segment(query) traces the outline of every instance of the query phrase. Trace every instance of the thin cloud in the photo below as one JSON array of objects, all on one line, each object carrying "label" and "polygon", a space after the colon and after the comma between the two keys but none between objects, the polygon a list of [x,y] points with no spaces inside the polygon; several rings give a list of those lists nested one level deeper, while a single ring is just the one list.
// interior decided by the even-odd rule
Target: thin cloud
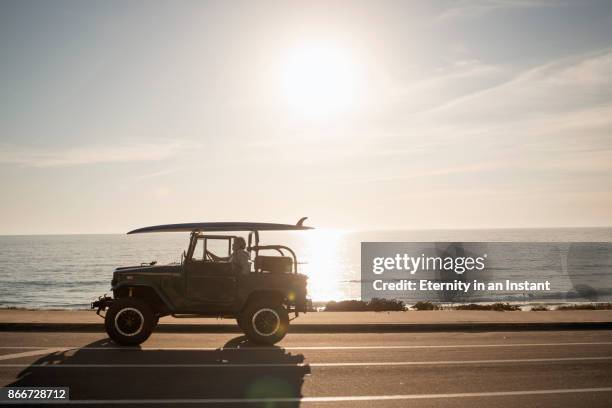
[{"label": "thin cloud", "polygon": [[541,65],[522,72],[509,81],[454,99],[423,113],[429,115],[446,115],[458,112],[472,116],[478,116],[479,121],[484,119],[486,112],[499,114],[492,116],[497,120],[500,112],[506,117],[516,121],[517,117],[510,114],[559,113],[564,111],[583,110],[589,106],[596,107],[609,100],[611,80],[608,74],[612,68],[612,51],[607,49],[594,55],[575,56]]},{"label": "thin cloud", "polygon": [[475,59],[468,60],[464,59],[452,62],[448,65],[439,69],[430,77],[405,85],[396,85],[396,90],[392,91],[392,100],[401,102],[403,111],[415,114],[429,111],[448,102],[444,101],[454,100],[489,88],[494,84],[498,84],[508,78],[513,73],[505,67],[487,64]]},{"label": "thin cloud", "polygon": [[[500,84],[458,98],[425,113],[418,114],[405,120],[398,131],[399,136],[390,143],[365,151],[363,159],[384,156],[384,165],[377,169],[377,178],[366,174],[361,177],[349,177],[340,183],[371,183],[410,180],[439,180],[452,175],[469,181],[470,185],[486,186],[494,173],[499,173],[507,183],[504,188],[531,187],[532,180],[547,186],[557,185],[556,173],[563,175],[562,179],[587,188],[594,188],[600,181],[590,179],[590,175],[609,173],[612,165],[612,141],[609,137],[612,126],[612,80],[607,73],[612,71],[612,50],[606,49],[599,52],[565,58],[529,69]],[[428,142],[424,145],[414,144],[423,140]],[[480,187],[471,187],[475,192]]]},{"label": "thin cloud", "polygon": [[468,18],[480,17],[495,11],[507,9],[522,9],[548,7],[566,5],[567,3],[563,1],[553,0],[463,0],[455,3],[450,7],[442,12],[437,19],[440,20],[446,20]]},{"label": "thin cloud", "polygon": [[193,147],[193,143],[177,141],[160,141],[156,142],[136,142],[112,145],[100,145],[76,146],[60,148],[38,147],[28,147],[3,144],[0,148],[0,163],[15,164],[26,167],[62,167],[109,163],[122,163],[135,162],[158,161],[166,160],[175,156],[181,152]]}]

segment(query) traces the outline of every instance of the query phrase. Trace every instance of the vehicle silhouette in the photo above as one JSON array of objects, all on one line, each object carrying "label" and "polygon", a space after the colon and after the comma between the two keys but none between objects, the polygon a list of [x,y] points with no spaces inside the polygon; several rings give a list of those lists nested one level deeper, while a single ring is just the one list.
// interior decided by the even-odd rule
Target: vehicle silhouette
[{"label": "vehicle silhouette", "polygon": [[[98,314],[105,312],[105,327],[108,335],[120,345],[138,345],[145,341],[155,329],[160,317],[171,315],[177,317],[215,317],[236,319],[239,327],[252,342],[260,344],[275,344],[285,336],[289,327],[289,314],[297,315],[308,310],[307,287],[307,276],[298,273],[298,262],[294,251],[283,245],[259,245],[259,231],[311,230],[303,224],[305,216],[296,225],[284,224],[228,222],[173,224],[142,228],[128,233],[167,232],[190,231],[189,245],[183,253],[180,264],[158,265],[154,262],[137,266],[119,267],[115,271],[111,282],[113,297],[103,296],[91,304]],[[237,267],[233,259],[237,245],[240,240],[245,243],[244,257],[254,259],[253,268],[247,263],[246,270]],[[248,231],[248,242],[238,235],[223,235],[210,233]]]}]

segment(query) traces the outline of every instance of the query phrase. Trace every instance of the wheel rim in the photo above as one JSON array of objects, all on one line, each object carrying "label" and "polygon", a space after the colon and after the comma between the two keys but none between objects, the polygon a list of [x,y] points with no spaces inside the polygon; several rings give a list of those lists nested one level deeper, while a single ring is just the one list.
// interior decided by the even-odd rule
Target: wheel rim
[{"label": "wheel rim", "polygon": [[253,315],[252,322],[253,327],[256,333],[261,336],[270,336],[276,333],[280,326],[280,317],[277,312],[273,309],[267,308],[260,309]]},{"label": "wheel rim", "polygon": [[115,328],[121,335],[129,337],[134,336],[138,334],[142,331],[144,324],[144,317],[141,312],[137,309],[131,307],[122,309],[116,314],[115,319]]}]

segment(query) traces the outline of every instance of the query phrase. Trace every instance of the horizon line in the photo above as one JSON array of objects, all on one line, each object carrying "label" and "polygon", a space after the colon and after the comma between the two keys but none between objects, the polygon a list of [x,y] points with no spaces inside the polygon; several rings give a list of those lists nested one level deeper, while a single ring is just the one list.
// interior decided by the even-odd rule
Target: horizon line
[{"label": "horizon line", "polygon": [[[357,229],[350,230],[339,228],[320,228],[317,230],[334,230],[343,231],[347,233],[366,232],[390,232],[411,231],[415,232],[426,231],[467,231],[490,230],[537,230],[576,229],[603,229],[612,228],[612,225],[606,225],[602,226],[545,226],[523,227],[469,227],[447,228],[405,228]],[[128,235],[127,232],[89,232],[85,233],[81,232],[69,232],[67,233],[7,233],[9,234],[0,233],[0,237],[35,236],[59,236],[92,235]],[[184,232],[171,232],[177,234],[181,234]],[[278,231],[270,231],[273,232],[280,232]]]}]

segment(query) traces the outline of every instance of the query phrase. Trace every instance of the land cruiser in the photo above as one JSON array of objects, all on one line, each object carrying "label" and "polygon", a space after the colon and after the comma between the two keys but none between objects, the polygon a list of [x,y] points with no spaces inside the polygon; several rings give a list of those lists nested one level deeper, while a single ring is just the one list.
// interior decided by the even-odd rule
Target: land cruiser
[{"label": "land cruiser", "polygon": [[[104,314],[106,333],[117,343],[123,345],[136,345],[145,341],[152,333],[161,317],[169,315],[176,317],[216,317],[236,319],[238,326],[252,342],[263,344],[273,344],[281,340],[288,331],[290,313],[296,317],[307,310],[307,276],[298,273],[298,261],[293,250],[283,245],[259,245],[260,231],[290,231],[312,229],[303,225],[305,217],[296,224],[249,223],[241,222],[217,222],[162,225],[142,228],[128,232],[128,234],[161,232],[190,232],[189,246],[182,254],[180,263],[158,265],[154,262],[134,266],[118,267],[114,272],[112,280],[112,297],[104,295],[90,305],[100,315]],[[229,259],[233,243],[240,235],[221,235],[220,232],[242,232],[248,235],[247,251],[253,261],[249,273],[241,272]]]}]

